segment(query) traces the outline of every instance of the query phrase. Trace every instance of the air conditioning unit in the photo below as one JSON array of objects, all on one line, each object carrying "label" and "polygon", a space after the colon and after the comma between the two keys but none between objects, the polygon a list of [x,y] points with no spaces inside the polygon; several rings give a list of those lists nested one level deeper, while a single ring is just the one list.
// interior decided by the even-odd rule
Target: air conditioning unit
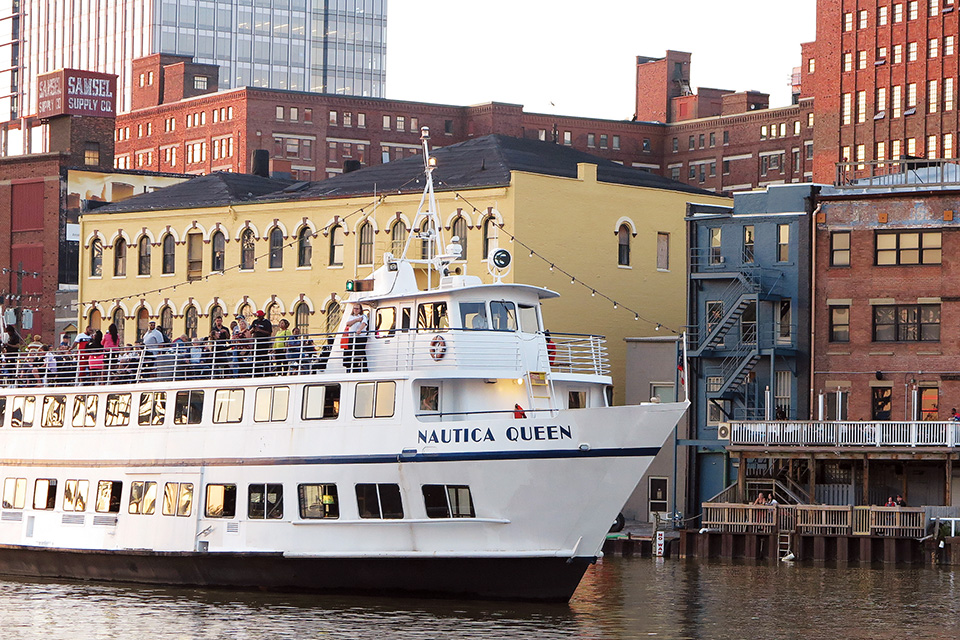
[{"label": "air conditioning unit", "polygon": [[718,424],[717,436],[719,440],[730,441],[731,437],[731,425],[727,422],[722,422]]}]

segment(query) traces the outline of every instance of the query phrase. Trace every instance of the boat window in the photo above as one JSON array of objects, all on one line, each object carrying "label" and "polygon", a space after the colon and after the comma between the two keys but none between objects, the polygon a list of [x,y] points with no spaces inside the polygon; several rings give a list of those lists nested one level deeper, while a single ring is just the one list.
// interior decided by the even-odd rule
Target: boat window
[{"label": "boat window", "polygon": [[461,326],[466,329],[481,330],[488,329],[488,325],[486,311],[486,305],[482,302],[460,302]]},{"label": "boat window", "polygon": [[613,385],[608,385],[604,387],[604,397],[606,402],[606,406],[613,406]]},{"label": "boat window", "polygon": [[95,506],[96,511],[102,513],[119,513],[121,501],[122,481],[113,481],[103,480],[98,483],[97,495]]},{"label": "boat window", "polygon": [[251,484],[248,488],[248,519],[283,519],[283,484]]},{"label": "boat window", "polygon": [[143,392],[140,397],[139,415],[138,420],[139,425],[162,425],[164,421],[165,409],[166,392]]},{"label": "boat window", "polygon": [[127,393],[121,394],[107,394],[105,413],[105,422],[106,426],[127,426],[130,420],[131,404],[131,394]]},{"label": "boat window", "polygon": [[587,395],[585,391],[569,391],[568,396],[568,409],[577,409],[586,408]]},{"label": "boat window", "polygon": [[330,384],[328,385],[313,385],[305,386],[302,409],[302,418],[306,420],[313,419],[333,419],[338,417],[340,404],[340,384]]},{"label": "boat window", "polygon": [[71,423],[73,427],[91,427],[95,426],[98,401],[97,394],[75,395]]},{"label": "boat window", "polygon": [[165,484],[162,508],[163,515],[174,516],[190,516],[192,511],[193,491],[193,483],[171,483],[169,482]]},{"label": "boat window", "polygon": [[155,509],[157,496],[157,483],[152,481],[135,481],[131,483],[130,498],[128,508],[128,513],[132,514],[151,515],[155,513]]},{"label": "boat window", "polygon": [[490,305],[492,328],[499,331],[516,331],[517,327],[516,311],[513,303],[504,301],[492,301]]},{"label": "boat window", "polygon": [[417,329],[445,329],[449,327],[449,322],[447,314],[447,302],[436,302],[434,303],[422,303],[418,307]]},{"label": "boat window", "polygon": [[409,330],[412,325],[412,309],[408,307],[402,309],[401,318],[401,330]]},{"label": "boat window", "polygon": [[3,395],[0,399],[0,426],[2,426],[4,422],[5,417],[5,413],[7,402],[7,397]]},{"label": "boat window", "polygon": [[237,488],[235,484],[208,484],[206,490],[206,502],[205,513],[206,517],[217,518],[233,518],[236,513],[236,498]]},{"label": "boat window", "polygon": [[27,483],[26,478],[6,478],[4,482],[2,505],[3,509],[22,509],[25,505],[25,498]]},{"label": "boat window", "polygon": [[300,484],[298,488],[299,502],[299,511],[301,519],[335,519],[339,517],[339,507],[337,489],[336,484]]},{"label": "boat window", "polygon": [[470,518],[475,517],[475,513],[469,486],[461,485],[422,485],[422,491],[426,510],[427,518]]},{"label": "boat window", "polygon": [[233,423],[240,422],[242,418],[244,389],[220,389],[215,392],[215,401],[213,413],[213,423]]},{"label": "boat window", "polygon": [[200,390],[186,390],[184,391],[178,391],[176,395],[174,419],[174,424],[200,424],[202,416],[204,391]]},{"label": "boat window", "polygon": [[391,337],[395,334],[396,326],[396,307],[377,308],[376,321],[376,337],[381,338]]},{"label": "boat window", "polygon": [[89,488],[89,482],[86,480],[77,480],[67,480],[64,487],[63,508],[64,512],[84,512],[86,508],[87,496]]},{"label": "boat window", "polygon": [[428,411],[435,412],[439,411],[439,406],[440,390],[439,386],[425,385],[420,386],[420,401],[419,405],[420,411]]},{"label": "boat window", "polygon": [[254,420],[258,422],[275,421],[285,421],[287,418],[289,394],[289,387],[285,386],[280,386],[276,387],[264,387],[258,388],[256,392]]},{"label": "boat window", "polygon": [[55,509],[56,499],[57,479],[36,479],[35,486],[33,506],[34,510],[50,510]]},{"label": "boat window", "polygon": [[392,417],[394,413],[396,383],[392,381],[381,381],[379,382],[358,383],[356,387],[354,411],[354,418]]},{"label": "boat window", "polygon": [[389,519],[403,519],[403,512],[399,486],[395,484],[356,484],[359,517],[364,518]]},{"label": "boat window", "polygon": [[34,420],[35,396],[18,396],[13,398],[13,406],[11,418],[11,427],[31,427]]},{"label": "boat window", "polygon": [[56,396],[45,396],[44,398],[41,421],[41,427],[62,427],[64,423],[65,407],[65,396],[58,395]]},{"label": "boat window", "polygon": [[536,305],[529,305],[519,304],[518,309],[521,331],[525,333],[538,333],[541,329]]}]

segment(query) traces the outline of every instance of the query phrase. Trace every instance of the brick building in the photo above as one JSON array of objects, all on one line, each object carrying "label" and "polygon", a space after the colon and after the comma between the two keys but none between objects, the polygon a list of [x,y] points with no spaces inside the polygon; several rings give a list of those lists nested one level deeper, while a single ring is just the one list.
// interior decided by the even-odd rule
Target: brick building
[{"label": "brick building", "polygon": [[[137,80],[131,90],[134,110],[117,118],[117,164],[118,168],[201,173],[248,170],[253,149],[269,149],[275,169],[302,180],[320,179],[340,173],[345,162],[375,165],[418,153],[419,126],[429,126],[438,144],[447,145],[493,133],[550,141],[716,192],[730,192],[778,183],[809,181],[812,137],[809,101],[780,109],[768,109],[768,96],[755,92],[734,93],[714,89],[674,96],[676,82],[657,70],[682,57],[688,74],[690,54],[669,51],[665,59],[638,58],[638,113],[632,122],[529,113],[520,105],[498,103],[458,106],[253,88],[217,92],[216,73],[211,65],[194,65],[187,59],[174,56],[152,56],[135,62]],[[644,101],[648,95],[665,95],[662,109]],[[669,117],[668,108],[682,115],[675,121]]]}]

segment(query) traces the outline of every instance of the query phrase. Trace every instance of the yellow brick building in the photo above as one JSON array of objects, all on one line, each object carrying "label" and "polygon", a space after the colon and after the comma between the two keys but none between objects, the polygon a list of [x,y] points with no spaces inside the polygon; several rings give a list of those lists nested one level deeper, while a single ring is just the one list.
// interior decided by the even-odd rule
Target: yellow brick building
[{"label": "yellow brick building", "polygon": [[[398,254],[411,233],[423,189],[422,160],[416,157],[351,172],[322,182],[291,184],[250,175],[214,174],[84,214],[81,220],[80,322],[105,327],[115,321],[129,343],[144,332],[148,319],[156,319],[172,340],[183,333],[205,336],[218,313],[230,318],[264,309],[274,322],[283,316],[303,331],[317,333],[335,329],[347,280],[369,275],[388,250]],[[685,216],[687,202],[728,203],[727,199],[554,144],[493,135],[435,150],[437,201],[446,240],[460,236],[465,258],[456,267],[491,282],[483,250],[498,246],[514,253],[513,269],[504,280],[543,286],[561,292],[561,298],[544,303],[546,328],[557,333],[606,334],[615,382],[622,385],[627,336],[655,335],[656,325],[679,330],[685,321]],[[420,251],[420,242],[414,239],[410,251]]]}]

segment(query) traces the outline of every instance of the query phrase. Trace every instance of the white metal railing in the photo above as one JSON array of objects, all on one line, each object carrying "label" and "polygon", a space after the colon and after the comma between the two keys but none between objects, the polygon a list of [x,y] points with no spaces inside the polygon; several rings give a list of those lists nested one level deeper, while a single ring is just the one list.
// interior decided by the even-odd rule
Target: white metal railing
[{"label": "white metal railing", "polygon": [[908,421],[873,421],[869,422],[837,421],[746,421],[730,423],[731,445],[794,446],[828,446],[955,447],[960,441],[960,422]]},{"label": "white metal railing", "polygon": [[237,377],[246,378],[279,375],[302,375],[326,372],[391,372],[425,368],[439,371],[458,369],[501,369],[513,376],[538,366],[556,372],[607,375],[610,371],[604,338],[597,336],[550,333],[548,342],[538,336],[540,348],[529,348],[529,337],[506,331],[449,329],[411,330],[369,332],[363,341],[355,342],[343,334],[316,334],[291,336],[281,340],[271,337],[219,341],[199,339],[145,346],[140,344],[113,349],[60,349],[53,351],[30,349],[0,355],[0,375],[5,387],[62,386],[88,384]]}]

